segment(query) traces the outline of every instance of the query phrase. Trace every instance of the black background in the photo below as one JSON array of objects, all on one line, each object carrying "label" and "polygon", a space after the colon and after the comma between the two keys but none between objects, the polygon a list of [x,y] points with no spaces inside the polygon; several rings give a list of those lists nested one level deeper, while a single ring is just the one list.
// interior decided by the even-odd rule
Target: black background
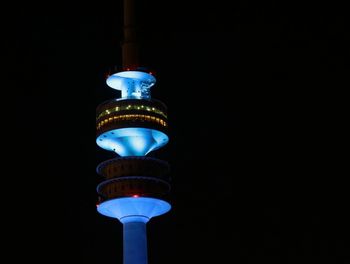
[{"label": "black background", "polygon": [[[344,116],[346,103],[344,80],[349,69],[344,9],[340,6],[307,6],[303,3],[280,4],[276,1],[253,2],[151,1],[138,1],[138,15],[143,62],[156,71],[157,83],[152,89],[152,96],[168,105],[170,126],[170,142],[166,147],[151,154],[170,162],[172,169],[172,212],[151,220],[148,225],[149,263],[233,262],[240,263],[347,263],[349,259],[348,194],[346,164],[345,129],[348,118]],[[10,119],[4,127],[4,142],[10,144],[11,151],[6,155],[11,163],[4,165],[9,169],[5,211],[10,221],[11,245],[18,253],[12,254],[13,258],[21,257],[41,263],[52,263],[56,261],[83,263],[122,263],[122,224],[96,213],[96,186],[102,179],[94,172],[97,164],[113,155],[97,148],[95,141],[95,109],[98,104],[119,94],[105,85],[106,74],[121,66],[122,16],[121,1],[96,3],[66,4],[59,2],[36,5],[19,5],[15,7],[15,18],[11,21],[11,61],[13,92],[7,101],[11,106],[3,113]]]}]

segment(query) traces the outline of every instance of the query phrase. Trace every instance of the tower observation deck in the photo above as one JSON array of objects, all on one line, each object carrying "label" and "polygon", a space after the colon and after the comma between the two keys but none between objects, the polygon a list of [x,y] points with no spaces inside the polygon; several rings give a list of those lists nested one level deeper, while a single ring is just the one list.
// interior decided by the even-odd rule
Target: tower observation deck
[{"label": "tower observation deck", "polygon": [[168,128],[167,107],[160,101],[151,98],[151,87],[156,84],[156,79],[152,74],[137,67],[137,44],[135,40],[134,19],[134,0],[124,0],[124,42],[122,46],[123,68],[129,68],[134,69],[118,72],[107,77],[106,83],[109,87],[121,91],[121,97],[102,102],[96,109],[96,144],[103,149],[116,153],[116,157],[98,164],[96,172],[104,178],[97,187],[99,199],[97,210],[100,214],[117,219],[123,224],[123,256],[124,264],[147,264],[147,247],[146,224],[151,218],[164,214],[170,210],[171,206],[165,197],[170,192],[169,164],[165,161],[145,155],[166,145],[169,140],[167,133]]}]

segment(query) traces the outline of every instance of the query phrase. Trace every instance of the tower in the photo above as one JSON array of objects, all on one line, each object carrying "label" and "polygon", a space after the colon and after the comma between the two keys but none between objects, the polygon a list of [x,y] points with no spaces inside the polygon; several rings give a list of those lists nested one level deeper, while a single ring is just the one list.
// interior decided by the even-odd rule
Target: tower
[{"label": "tower", "polygon": [[112,88],[121,91],[121,98],[112,99],[102,103],[96,108],[96,144],[104,150],[115,152],[117,157],[100,163],[97,167],[97,173],[103,176],[104,180],[97,186],[97,192],[99,196],[99,202],[96,209],[100,214],[117,219],[123,224],[123,264],[147,264],[147,245],[146,224],[151,218],[164,214],[170,210],[172,206],[164,199],[170,190],[169,177],[169,164],[159,159],[147,156],[147,154],[166,145],[169,139],[167,135],[168,124],[167,119],[167,108],[162,102],[151,98],[151,88],[156,82],[156,78],[143,67],[138,66],[138,49],[135,30],[135,9],[134,0],[124,0],[124,40],[122,46],[123,71],[112,74],[107,79],[107,85]]}]

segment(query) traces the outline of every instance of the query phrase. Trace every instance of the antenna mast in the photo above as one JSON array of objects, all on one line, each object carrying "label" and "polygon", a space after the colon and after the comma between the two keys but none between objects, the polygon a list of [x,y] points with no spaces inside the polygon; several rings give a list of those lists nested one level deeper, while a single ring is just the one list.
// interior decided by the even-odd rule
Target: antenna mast
[{"label": "antenna mast", "polygon": [[130,68],[131,69],[136,69],[139,65],[139,49],[137,40],[136,27],[136,13],[135,0],[124,0],[124,27],[123,25],[124,31],[124,37],[122,45],[122,65],[124,69]]}]

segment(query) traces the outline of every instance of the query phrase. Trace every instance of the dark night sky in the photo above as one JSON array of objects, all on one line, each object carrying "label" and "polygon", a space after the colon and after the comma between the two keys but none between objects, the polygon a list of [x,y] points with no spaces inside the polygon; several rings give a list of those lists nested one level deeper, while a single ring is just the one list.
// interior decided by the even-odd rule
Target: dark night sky
[{"label": "dark night sky", "polygon": [[[158,81],[151,95],[167,104],[170,117],[170,142],[166,147],[151,154],[169,161],[172,168],[172,212],[152,220],[148,225],[149,263],[200,263],[206,261],[214,263],[349,263],[349,245],[348,190],[345,181],[349,174],[345,173],[344,136],[344,95],[339,91],[347,87],[342,82],[349,70],[345,18],[342,7],[309,6],[268,1],[264,3],[216,1],[207,4],[200,1],[149,1],[141,0],[139,4],[140,35],[143,47],[143,60],[155,70]],[[101,179],[94,171],[98,163],[114,156],[97,148],[95,141],[95,107],[103,101],[119,95],[105,84],[105,76],[109,69],[120,66],[121,16],[121,0],[80,5],[51,3],[46,6],[18,6],[14,34],[15,82],[16,89],[11,99],[15,108],[11,135],[16,135],[18,144],[10,158],[24,160],[14,167],[16,177],[10,177],[11,195],[9,200],[22,205],[9,211],[12,231],[16,234],[13,244],[29,259],[41,263],[52,263],[57,260],[66,263],[122,263],[122,226],[116,221],[96,214],[96,187]]]}]

